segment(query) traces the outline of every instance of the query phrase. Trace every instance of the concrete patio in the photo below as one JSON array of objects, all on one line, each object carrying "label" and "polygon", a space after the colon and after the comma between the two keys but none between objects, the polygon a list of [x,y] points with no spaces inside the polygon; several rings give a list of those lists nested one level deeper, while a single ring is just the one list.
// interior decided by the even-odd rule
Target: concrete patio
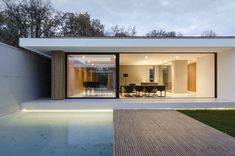
[{"label": "concrete patio", "polygon": [[141,98],[119,99],[74,99],[56,100],[52,100],[48,98],[44,98],[42,99],[38,99],[26,102],[21,104],[21,109],[34,110],[53,110],[51,109],[58,110],[63,110],[86,109],[168,109],[191,108],[234,108],[235,106],[235,102],[231,101],[222,100],[214,98],[176,98],[172,99],[168,98],[157,98],[159,99],[153,98]]}]

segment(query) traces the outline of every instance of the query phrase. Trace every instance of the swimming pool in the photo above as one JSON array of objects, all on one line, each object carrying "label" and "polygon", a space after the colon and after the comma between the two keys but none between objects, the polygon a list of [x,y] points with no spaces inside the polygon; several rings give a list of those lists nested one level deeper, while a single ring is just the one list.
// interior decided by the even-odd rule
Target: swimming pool
[{"label": "swimming pool", "polygon": [[113,112],[85,113],[33,113],[19,112],[14,114],[6,116],[0,118],[0,155],[7,156],[79,156],[102,155],[107,156],[111,156],[113,151],[112,149],[113,135]]}]

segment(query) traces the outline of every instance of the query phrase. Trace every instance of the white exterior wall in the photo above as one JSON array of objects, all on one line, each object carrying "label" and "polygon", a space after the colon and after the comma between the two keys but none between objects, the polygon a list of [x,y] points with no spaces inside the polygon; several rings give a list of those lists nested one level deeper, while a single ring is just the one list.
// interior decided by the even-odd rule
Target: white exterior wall
[{"label": "white exterior wall", "polygon": [[21,103],[27,101],[37,98],[41,97],[48,96],[48,92],[50,95],[50,59],[28,52],[19,49],[0,43],[0,116],[14,112],[19,111]]},{"label": "white exterior wall", "polygon": [[200,97],[214,97],[215,82],[214,73],[215,73],[214,66],[214,55],[206,55],[208,56],[203,56],[197,59],[196,68],[196,88],[197,96]]},{"label": "white exterior wall", "polygon": [[217,55],[217,80],[217,88],[218,98],[221,99],[226,100],[230,100],[235,101],[235,50],[231,51],[229,51],[219,52]]}]

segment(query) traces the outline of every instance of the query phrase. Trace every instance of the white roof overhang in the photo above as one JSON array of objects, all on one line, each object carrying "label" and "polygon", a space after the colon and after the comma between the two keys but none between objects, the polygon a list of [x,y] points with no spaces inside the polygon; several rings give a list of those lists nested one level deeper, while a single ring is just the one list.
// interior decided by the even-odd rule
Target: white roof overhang
[{"label": "white roof overhang", "polygon": [[63,51],[69,53],[77,53],[81,52],[90,53],[95,53],[93,52],[102,53],[114,52],[125,53],[140,53],[147,52],[145,53],[160,52],[201,52],[199,53],[208,52],[218,52],[228,50],[235,48],[235,37],[231,37],[225,38],[221,37],[209,38],[195,37],[189,38],[191,37],[169,38],[150,38],[146,37],[134,38],[119,38],[106,37],[102,38],[20,38],[20,44],[19,42],[20,47],[39,53],[46,56],[50,56],[52,51]]}]

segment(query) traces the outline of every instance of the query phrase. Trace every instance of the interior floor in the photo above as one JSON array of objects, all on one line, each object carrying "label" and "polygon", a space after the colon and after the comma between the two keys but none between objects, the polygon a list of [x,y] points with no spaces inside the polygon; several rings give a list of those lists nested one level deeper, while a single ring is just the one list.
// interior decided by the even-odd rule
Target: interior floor
[{"label": "interior floor", "polygon": [[76,94],[70,97],[116,97],[115,94],[115,92],[113,91],[106,91],[108,90],[104,91],[100,90],[101,91],[94,91],[92,90],[91,92],[89,91],[86,92],[84,91],[78,94]]},{"label": "interior floor", "polygon": [[165,97],[163,92],[161,96],[161,93],[160,92],[153,94],[152,92],[150,95],[147,93],[141,93],[136,95],[136,93],[126,94],[120,94],[120,98],[138,98],[136,97],[140,98],[138,97],[142,98],[140,97],[145,98],[193,98],[200,97],[194,92],[180,93],[176,93],[168,92],[167,90],[166,95]]},{"label": "interior floor", "polygon": [[[198,98],[196,97],[200,98],[201,97],[197,95],[196,92],[178,93],[174,93],[167,91],[165,97],[165,93],[163,91],[162,95],[160,92],[154,93],[156,94],[150,93],[152,94],[144,93],[144,92],[136,94],[137,93],[124,94],[126,93],[120,94],[120,98],[153,98]],[[85,91],[81,93],[71,96],[72,97],[116,97],[115,94],[116,94],[115,91],[96,91],[92,90],[91,92],[89,91],[86,93]]]}]

